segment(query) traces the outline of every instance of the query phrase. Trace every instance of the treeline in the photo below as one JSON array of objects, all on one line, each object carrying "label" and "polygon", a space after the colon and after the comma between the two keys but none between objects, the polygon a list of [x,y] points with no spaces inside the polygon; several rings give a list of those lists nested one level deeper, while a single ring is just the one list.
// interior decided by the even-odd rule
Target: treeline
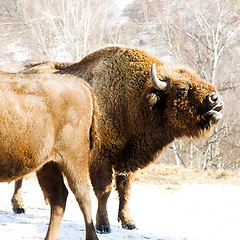
[{"label": "treeline", "polygon": [[144,48],[167,64],[182,64],[191,66],[204,79],[215,84],[223,96],[225,101],[224,118],[207,139],[180,140],[171,145],[159,161],[181,164],[187,166],[204,169],[215,168],[221,169],[228,168],[238,168],[238,161],[240,161],[240,104],[240,64],[239,60],[240,48],[240,0],[229,1],[225,0],[202,1],[192,0],[141,0],[129,1],[127,6],[120,5],[121,1],[95,0],[2,0],[0,6],[0,41],[1,67],[6,70],[28,61],[50,60],[61,61],[77,61],[90,52],[107,44],[124,44]]}]

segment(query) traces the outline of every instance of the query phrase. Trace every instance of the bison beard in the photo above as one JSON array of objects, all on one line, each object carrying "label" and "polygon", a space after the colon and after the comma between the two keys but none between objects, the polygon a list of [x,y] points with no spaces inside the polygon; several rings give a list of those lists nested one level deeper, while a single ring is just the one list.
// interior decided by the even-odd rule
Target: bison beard
[{"label": "bison beard", "polygon": [[[113,46],[101,49],[88,55],[78,63],[61,65],[61,63],[52,63],[59,74],[73,74],[86,80],[92,87],[95,93],[101,114],[98,119],[99,129],[101,136],[101,149],[97,149],[94,153],[90,163],[90,172],[92,184],[98,200],[98,207],[96,219],[97,230],[102,233],[107,233],[111,232],[107,209],[107,201],[112,188],[112,181],[113,169],[116,180],[116,187],[119,194],[119,207],[118,218],[125,229],[134,229],[135,225],[129,211],[128,204],[130,196],[130,192],[134,174],[139,168],[143,168],[150,164],[163,149],[175,139],[185,136],[194,137],[204,136],[211,128],[215,124],[221,119],[222,115],[219,111],[223,108],[223,103],[221,97],[217,92],[214,86],[204,81],[200,80],[192,70],[179,67],[172,67],[166,66],[156,58],[141,49]],[[50,63],[34,64],[34,69],[29,65],[23,72],[39,72],[42,66]]]}]

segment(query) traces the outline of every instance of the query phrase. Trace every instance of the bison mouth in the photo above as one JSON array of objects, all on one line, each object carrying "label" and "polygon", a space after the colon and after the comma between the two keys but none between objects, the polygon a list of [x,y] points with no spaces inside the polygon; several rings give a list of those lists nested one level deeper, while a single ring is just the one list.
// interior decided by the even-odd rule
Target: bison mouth
[{"label": "bison mouth", "polygon": [[222,114],[220,111],[223,109],[224,104],[221,96],[217,94],[216,94],[209,96],[207,100],[209,108],[210,107],[212,108],[209,110],[204,114],[203,115],[204,120],[211,124],[215,124],[219,122],[222,118],[223,115]]}]

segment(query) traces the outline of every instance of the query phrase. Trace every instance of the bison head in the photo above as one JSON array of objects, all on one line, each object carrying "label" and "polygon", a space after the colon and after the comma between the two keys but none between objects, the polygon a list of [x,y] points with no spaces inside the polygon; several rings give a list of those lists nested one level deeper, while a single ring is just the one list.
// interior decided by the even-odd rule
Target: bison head
[{"label": "bison head", "polygon": [[161,67],[157,73],[155,64],[152,65],[150,77],[151,75],[152,91],[148,95],[148,103],[150,104],[152,111],[161,116],[161,123],[165,125],[164,127],[169,131],[173,132],[175,136],[198,136],[203,134],[222,118],[222,113],[219,113],[223,107],[223,101],[221,96],[217,92],[214,86],[198,78],[196,74],[190,70],[178,67],[167,67],[161,66]]}]

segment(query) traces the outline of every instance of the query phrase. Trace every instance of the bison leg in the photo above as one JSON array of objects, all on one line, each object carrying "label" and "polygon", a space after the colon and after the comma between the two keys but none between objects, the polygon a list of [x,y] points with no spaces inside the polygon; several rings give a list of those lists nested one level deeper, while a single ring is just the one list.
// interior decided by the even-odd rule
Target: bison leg
[{"label": "bison leg", "polygon": [[130,172],[125,173],[121,173],[117,172],[116,175],[116,187],[119,194],[119,205],[118,220],[121,221],[122,226],[123,228],[131,230],[136,228],[136,226],[132,218],[131,217],[129,207],[129,203],[131,187],[134,177],[134,173]]},{"label": "bison leg", "polygon": [[110,224],[109,222],[107,210],[107,201],[112,189],[112,167],[111,162],[106,160],[108,158],[101,157],[101,154],[98,153],[97,156],[94,156],[92,162],[91,160],[90,168],[90,172],[91,182],[95,193],[98,200],[98,207],[96,215],[96,226],[97,232],[101,233],[102,234],[111,232]]},{"label": "bison leg", "polygon": [[74,164],[74,171],[72,166],[65,166],[63,169],[65,175],[66,175],[68,182],[70,188],[74,194],[84,217],[86,229],[86,240],[98,240],[98,239],[94,226],[92,216],[91,207],[90,186],[90,182],[88,181],[89,177],[89,170],[88,165],[87,163],[85,168],[84,165],[79,162],[76,163],[78,164]]},{"label": "bison leg", "polygon": [[47,200],[50,204],[51,210],[49,227],[45,239],[49,239],[53,240],[54,239],[58,239],[58,235],[63,216],[65,209],[68,192],[66,188],[64,183],[62,174],[57,164],[53,162],[48,162],[50,163],[45,164],[37,173],[38,180],[44,195],[46,201]]},{"label": "bison leg", "polygon": [[20,180],[15,181],[14,192],[11,200],[14,213],[19,214],[25,213],[25,210],[23,206],[22,193],[22,179],[18,179]]}]

